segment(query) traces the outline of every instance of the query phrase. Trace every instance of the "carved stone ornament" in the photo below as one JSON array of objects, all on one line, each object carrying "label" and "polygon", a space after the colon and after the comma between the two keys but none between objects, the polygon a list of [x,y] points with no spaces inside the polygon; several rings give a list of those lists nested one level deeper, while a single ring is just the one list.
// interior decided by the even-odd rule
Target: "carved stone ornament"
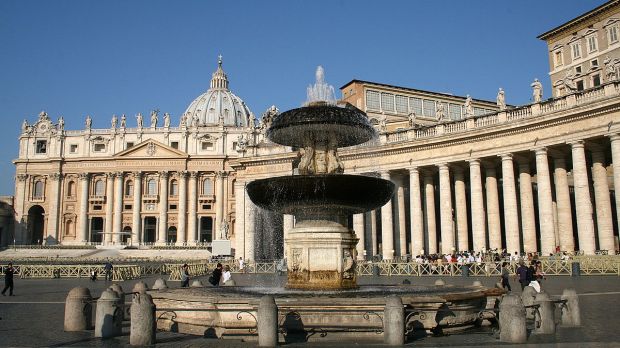
[{"label": "carved stone ornament", "polygon": [[18,174],[17,173],[16,178],[19,182],[25,182],[28,178],[28,174]]},{"label": "carved stone ornament", "polygon": [[167,179],[169,175],[169,172],[167,171],[160,171],[159,174],[160,178]]},{"label": "carved stone ornament", "polygon": [[89,180],[87,179],[91,176],[90,175],[89,173],[79,173],[78,176],[79,180]]},{"label": "carved stone ornament", "polygon": [[61,179],[62,175],[63,174],[57,173],[51,173],[49,176],[51,180],[57,181]]},{"label": "carved stone ornament", "polygon": [[156,154],[157,148],[155,144],[153,143],[148,143],[146,151],[147,155],[152,156]]}]

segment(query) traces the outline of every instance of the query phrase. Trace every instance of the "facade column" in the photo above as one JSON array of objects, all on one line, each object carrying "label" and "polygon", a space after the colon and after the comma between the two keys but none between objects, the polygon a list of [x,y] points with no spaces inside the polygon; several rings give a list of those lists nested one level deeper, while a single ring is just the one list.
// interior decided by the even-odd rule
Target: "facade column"
[{"label": "facade column", "polygon": [[594,226],[592,212],[592,205],[590,197],[590,192],[587,169],[584,145],[583,140],[570,143],[571,147],[573,167],[573,180],[574,182],[576,214],[578,229],[578,233],[579,249],[589,256],[595,254],[595,245]]},{"label": "facade column", "polygon": [[[381,218],[382,240],[382,254],[384,260],[390,260],[394,258],[394,241],[393,226],[392,203],[391,198],[385,205],[381,207]],[[386,180],[390,180],[390,175],[388,171],[381,172],[381,177]]]},{"label": "facade column", "polygon": [[409,182],[410,188],[410,202],[411,242],[411,256],[418,255],[424,248],[424,231],[423,216],[421,195],[419,170],[415,167],[409,169],[410,178]]},{"label": "facade column", "polygon": [[602,150],[592,151],[592,176],[594,189],[596,209],[596,220],[597,222],[599,246],[600,250],[608,250],[612,255],[615,251],[615,240],[613,228],[613,221],[607,173],[605,165],[605,155]]},{"label": "facade column", "polygon": [[188,174],[190,174],[188,191],[189,197],[187,229],[188,240],[190,244],[196,244],[199,240],[199,238],[196,223],[197,225],[197,182],[198,172],[193,171]]},{"label": "facade column", "polygon": [[79,223],[79,231],[82,244],[83,243],[87,243],[89,240],[88,207],[89,189],[89,180],[90,176],[89,173],[79,173],[78,176],[80,184],[80,198]]},{"label": "facade column", "polygon": [[616,216],[618,220],[617,223],[618,228],[620,228],[620,134],[611,134],[609,136],[611,147],[613,174],[614,187],[616,208]]},{"label": "facade column", "polygon": [[377,224],[377,220],[376,218],[379,211],[375,210],[373,210],[369,212],[370,216],[370,221],[371,227],[370,232],[371,232],[372,254],[373,257],[377,255],[378,253],[378,239]]},{"label": "facade column", "polygon": [[235,202],[235,225],[234,229],[235,233],[235,256],[236,258],[244,256],[245,248],[245,214],[246,216],[245,207],[245,197],[244,193],[245,189],[245,184],[238,180],[234,182]]},{"label": "facade column", "polygon": [[486,226],[482,184],[481,165],[479,159],[473,159],[469,161],[470,173],[470,186],[472,225],[473,251],[480,252],[482,249],[486,247]]},{"label": "facade column", "polygon": [[502,168],[502,178],[504,219],[506,243],[506,251],[511,254],[515,252],[520,252],[519,227],[519,221],[514,172],[514,167],[512,154],[501,154]]},{"label": "facade column", "polygon": [[177,244],[181,245],[185,245],[187,240],[186,231],[187,209],[187,171],[181,171],[178,173],[179,187],[179,202],[178,219],[178,223]]},{"label": "facade column", "polygon": [[24,211],[25,206],[24,205],[27,196],[26,187],[26,183],[28,179],[28,174],[17,174],[15,180],[16,178],[16,186],[14,202],[14,208],[16,213],[15,217],[16,221],[15,226],[14,243],[20,243],[24,237],[26,230],[26,225],[27,211]]},{"label": "facade column", "polygon": [[426,213],[426,220],[428,244],[428,249],[425,254],[433,254],[437,253],[437,234],[436,227],[435,204],[434,190],[433,175],[432,173],[425,173],[424,178],[425,193]]},{"label": "facade column", "polygon": [[364,218],[364,214],[353,214],[353,229],[355,232],[355,236],[359,239],[356,246],[357,256],[357,260],[365,260],[365,239]]},{"label": "facade column", "polygon": [[247,190],[245,190],[245,211],[246,215],[245,232],[245,252],[244,259],[248,261],[253,261],[255,256],[254,254],[255,250],[254,244],[255,242],[255,221],[256,207],[251,201],[248,195]]},{"label": "facade column", "polygon": [[48,221],[47,236],[51,236],[57,242],[59,242],[59,227],[58,229],[59,221],[59,208],[61,204],[60,196],[60,187],[62,180],[63,175],[59,173],[53,173],[48,177],[50,177],[51,189],[51,194],[50,196],[52,204],[50,206],[49,218]]},{"label": "facade column", "polygon": [[530,168],[529,161],[523,161],[519,163],[519,187],[520,195],[522,235],[523,235],[523,249],[525,253],[536,252],[538,249],[537,244],[534,200],[532,182],[532,178],[530,172]]},{"label": "facade column", "polygon": [[501,238],[501,227],[497,178],[497,172],[493,163],[485,168],[485,175],[487,207],[487,219],[489,235],[489,248],[501,250],[502,249]]},{"label": "facade column", "polygon": [[553,212],[553,205],[551,183],[547,153],[547,148],[540,148],[535,150],[536,158],[536,179],[537,183],[538,211],[541,243],[540,250],[545,256],[555,251],[555,230]]},{"label": "facade column", "polygon": [[456,224],[458,243],[458,251],[465,251],[469,250],[468,222],[467,211],[467,206],[466,187],[463,168],[459,166],[454,166],[454,181],[456,220]]},{"label": "facade column", "polygon": [[104,235],[102,240],[104,245],[110,244],[112,240],[113,225],[114,201],[114,173],[106,173],[106,207]]},{"label": "facade column", "polygon": [[167,220],[168,202],[168,178],[169,174],[168,171],[160,171],[159,174],[159,214],[158,229],[158,233],[157,244],[164,244],[167,242],[166,238],[167,234],[168,218]]},{"label": "facade column", "polygon": [[440,204],[441,237],[441,252],[444,254],[451,254],[455,248],[455,240],[453,228],[452,207],[451,187],[450,174],[448,165],[446,163],[438,165],[439,170]]},{"label": "facade column", "polygon": [[133,185],[134,189],[133,194],[132,226],[132,244],[141,244],[143,240],[142,233],[141,219],[142,197],[142,173],[138,171],[133,173],[133,178],[134,180]]},{"label": "facade column", "polygon": [[401,180],[397,189],[398,218],[399,236],[399,242],[400,246],[399,255],[404,257],[407,253],[406,230],[406,221],[405,196],[404,188],[405,180],[404,176]]},{"label": "facade column", "polygon": [[114,198],[114,218],[112,239],[114,244],[120,244],[121,240],[122,222],[123,194],[123,178],[124,176],[122,172],[115,173],[114,188],[115,193]]},{"label": "facade column", "polygon": [[295,222],[295,218],[294,215],[288,214],[283,214],[283,236],[284,258],[288,260],[287,250],[288,250],[286,241],[288,236],[290,232],[294,227]]},{"label": "facade column", "polygon": [[554,177],[556,197],[558,231],[559,233],[559,242],[560,250],[565,251],[574,251],[575,247],[573,235],[573,223],[572,212],[567,174],[565,159],[562,157],[554,157]]},{"label": "facade column", "polygon": [[[224,183],[226,172],[217,172],[215,176],[215,198],[216,202],[215,207],[215,220],[213,223],[214,228],[213,239],[220,239],[221,232],[220,231],[222,224],[225,219],[224,204],[225,199],[224,192]],[[223,235],[221,239],[226,239]]]}]

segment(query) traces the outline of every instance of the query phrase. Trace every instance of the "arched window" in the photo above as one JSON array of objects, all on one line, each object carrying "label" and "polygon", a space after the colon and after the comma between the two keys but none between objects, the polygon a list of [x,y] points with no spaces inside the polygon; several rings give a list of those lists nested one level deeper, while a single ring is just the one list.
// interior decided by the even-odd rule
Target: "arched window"
[{"label": "arched window", "polygon": [[133,183],[130,179],[130,181],[127,181],[125,185],[125,196],[133,196],[133,192],[134,186],[133,188]]},{"label": "arched window", "polygon": [[147,195],[156,195],[156,183],[155,179],[149,179],[147,182]]},{"label": "arched window", "polygon": [[106,193],[104,193],[104,189],[105,189],[103,180],[99,179],[95,181],[94,192],[95,196],[102,196]]},{"label": "arched window", "polygon": [[210,178],[205,178],[203,182],[203,195],[213,195],[213,186],[212,182]]},{"label": "arched window", "polygon": [[178,196],[179,191],[178,186],[178,181],[176,180],[172,180],[170,183],[170,196]]},{"label": "arched window", "polygon": [[68,197],[72,197],[75,196],[75,182],[73,181],[69,181],[67,185],[67,195]]},{"label": "arched window", "polygon": [[35,198],[43,198],[44,192],[44,184],[41,180],[37,180],[34,185],[34,189],[33,196]]}]

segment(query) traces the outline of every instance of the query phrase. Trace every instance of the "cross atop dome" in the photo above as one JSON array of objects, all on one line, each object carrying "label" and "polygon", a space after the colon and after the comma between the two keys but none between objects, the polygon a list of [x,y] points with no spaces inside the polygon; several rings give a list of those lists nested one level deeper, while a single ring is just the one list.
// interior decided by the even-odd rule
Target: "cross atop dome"
[{"label": "cross atop dome", "polygon": [[228,90],[228,81],[227,76],[223,70],[222,67],[222,54],[218,55],[218,66],[216,71],[212,74],[212,78],[210,84],[210,89],[221,89]]}]

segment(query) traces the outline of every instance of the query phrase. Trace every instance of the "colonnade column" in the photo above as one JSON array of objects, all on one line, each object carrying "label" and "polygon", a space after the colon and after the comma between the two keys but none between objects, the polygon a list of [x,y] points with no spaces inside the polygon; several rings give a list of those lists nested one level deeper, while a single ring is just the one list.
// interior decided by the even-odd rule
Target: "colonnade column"
[{"label": "colonnade column", "polygon": [[554,177],[558,220],[559,242],[560,250],[565,251],[573,251],[575,247],[573,235],[573,223],[572,212],[566,166],[565,159],[562,157],[554,157]]},{"label": "colonnade column", "polygon": [[529,161],[528,160],[524,160],[519,163],[519,186],[520,194],[521,216],[521,221],[523,240],[523,251],[528,253],[537,251],[537,242],[535,217],[534,200]]},{"label": "colonnade column", "polygon": [[50,207],[47,236],[50,236],[54,238],[57,243],[59,240],[59,235],[58,222],[59,208],[61,203],[60,198],[60,187],[62,179],[62,174],[58,173],[53,173],[49,176],[51,180],[51,196],[50,196],[52,203]]},{"label": "colonnade column", "polygon": [[424,232],[420,184],[419,169],[414,167],[409,169],[410,201],[411,245],[411,252],[412,256],[419,254],[424,247]]},{"label": "colonnade column", "polygon": [[166,235],[168,223],[167,219],[168,203],[168,178],[169,174],[168,171],[159,171],[159,188],[159,215],[158,234],[157,243],[162,244],[166,243]]},{"label": "colonnade column", "polygon": [[[382,245],[382,254],[384,260],[390,260],[394,258],[394,242],[393,228],[392,205],[391,197],[390,199],[385,205],[381,207],[381,211]],[[390,180],[390,175],[388,171],[381,172],[381,177],[386,180]]]},{"label": "colonnade column", "polygon": [[483,196],[482,184],[481,167],[479,159],[473,159],[469,161],[470,175],[471,204],[472,226],[473,250],[478,251],[482,250],[486,245],[485,230],[486,232],[485,221],[485,214]]},{"label": "colonnade column", "polygon": [[183,245],[187,242],[186,231],[187,209],[187,171],[181,171],[178,173],[179,187],[179,200],[178,223],[177,244]]},{"label": "colonnade column", "polygon": [[244,259],[250,261],[254,261],[254,257],[255,227],[255,221],[256,207],[251,201],[248,195],[247,190],[244,190],[245,200],[245,211],[246,215],[245,232],[245,252]]},{"label": "colonnade column", "polygon": [[489,248],[498,250],[502,248],[501,239],[501,225],[499,207],[499,201],[497,179],[497,172],[494,164],[491,164],[485,167],[486,196],[487,202],[487,219],[489,235]]},{"label": "colonnade column", "polygon": [[244,183],[238,180],[234,182],[235,198],[235,207],[236,215],[234,232],[235,230],[235,244],[236,242],[235,251],[235,257],[243,257],[245,252],[245,206]]},{"label": "colonnade column", "polygon": [[538,210],[540,230],[540,236],[541,242],[540,251],[544,254],[548,254],[555,251],[555,228],[553,214],[553,207],[551,183],[549,169],[549,167],[546,148],[540,148],[535,150],[536,160],[537,185],[538,203]]},{"label": "colonnade column", "polygon": [[377,210],[373,210],[369,212],[370,216],[370,222],[371,226],[370,230],[371,236],[371,241],[372,245],[371,248],[372,252],[372,256],[374,256],[378,254],[377,226],[377,222],[376,217],[378,212]]},{"label": "colonnade column", "polygon": [[577,220],[578,230],[579,249],[586,254],[591,255],[595,253],[595,244],[594,227],[592,213],[592,205],[590,197],[590,192],[584,146],[583,140],[570,143],[571,147],[573,167],[573,176],[575,195],[576,216]]},{"label": "colonnade column", "polygon": [[[14,242],[17,243],[21,242],[25,234],[26,227],[25,218],[27,216],[27,212],[24,209],[24,204],[27,193],[26,192],[26,183],[28,178],[28,174],[17,174],[15,178],[16,180],[16,187],[14,203],[14,208],[16,213],[15,217],[16,221],[15,227]],[[86,240],[82,241],[86,243]]]},{"label": "colonnade column", "polygon": [[399,253],[400,256],[403,256],[407,254],[406,230],[405,201],[404,187],[405,183],[405,180],[406,179],[402,178],[397,189],[398,220],[398,225],[399,229],[398,231],[400,248]]},{"label": "colonnade column", "polygon": [[190,175],[188,189],[189,199],[187,228],[188,240],[190,244],[196,244],[199,240],[198,234],[196,226],[197,220],[197,180],[198,172],[193,171],[188,174]]},{"label": "colonnade column", "polygon": [[463,168],[459,166],[454,166],[454,182],[456,217],[456,224],[458,243],[458,251],[464,251],[469,250],[468,224],[467,209],[466,187]]},{"label": "colonnade column", "polygon": [[620,134],[611,134],[609,136],[611,147],[612,160],[613,170],[613,176],[615,197],[617,217],[617,225],[620,229]]},{"label": "colonnade column", "polygon": [[132,224],[132,243],[140,244],[143,240],[141,231],[142,229],[141,223],[142,193],[142,173],[138,171],[133,173],[133,185],[134,189],[133,196]]},{"label": "colonnade column", "polygon": [[110,243],[113,230],[114,194],[114,173],[106,173],[106,206],[105,223],[104,234],[102,239],[104,246]]},{"label": "colonnade column", "polygon": [[215,176],[215,197],[216,201],[215,208],[215,220],[213,224],[214,228],[214,236],[218,236],[218,238],[212,238],[215,239],[219,239],[220,235],[224,240],[226,236],[221,236],[220,230],[223,222],[225,218],[224,213],[224,199],[225,201],[224,192],[224,182],[225,172],[217,172]]},{"label": "colonnade column", "polygon": [[612,217],[611,205],[607,173],[605,166],[605,155],[602,150],[592,151],[592,174],[595,198],[599,246],[600,250],[608,250],[613,254],[615,250],[615,246]]},{"label": "colonnade column", "polygon": [[353,229],[355,232],[355,236],[359,239],[356,246],[357,256],[357,260],[364,260],[365,246],[365,239],[364,218],[364,214],[353,214]]},{"label": "colonnade column", "polygon": [[123,189],[123,174],[124,173],[120,172],[115,173],[114,188],[115,193],[114,198],[114,219],[112,239],[114,244],[118,244],[121,242],[122,220]]},{"label": "colonnade column", "polygon": [[502,168],[502,176],[504,211],[504,218],[506,245],[506,249],[508,253],[512,254],[520,251],[519,231],[519,222],[517,200],[515,183],[513,159],[511,154],[501,154]]},{"label": "colonnade column", "polygon": [[437,234],[436,227],[435,204],[434,190],[433,175],[432,173],[425,173],[424,178],[425,193],[426,215],[426,223],[427,229],[428,247],[427,254],[433,254],[437,253]]},{"label": "colonnade column", "polygon": [[439,171],[440,204],[441,237],[441,252],[444,254],[451,254],[455,246],[454,239],[452,211],[451,184],[450,177],[449,166],[446,163],[438,165]]},{"label": "colonnade column", "polygon": [[88,230],[89,230],[88,221],[88,209],[89,187],[89,180],[90,176],[89,173],[79,173],[78,176],[80,183],[80,198],[79,223],[79,227],[81,242],[85,243],[89,241]]}]

